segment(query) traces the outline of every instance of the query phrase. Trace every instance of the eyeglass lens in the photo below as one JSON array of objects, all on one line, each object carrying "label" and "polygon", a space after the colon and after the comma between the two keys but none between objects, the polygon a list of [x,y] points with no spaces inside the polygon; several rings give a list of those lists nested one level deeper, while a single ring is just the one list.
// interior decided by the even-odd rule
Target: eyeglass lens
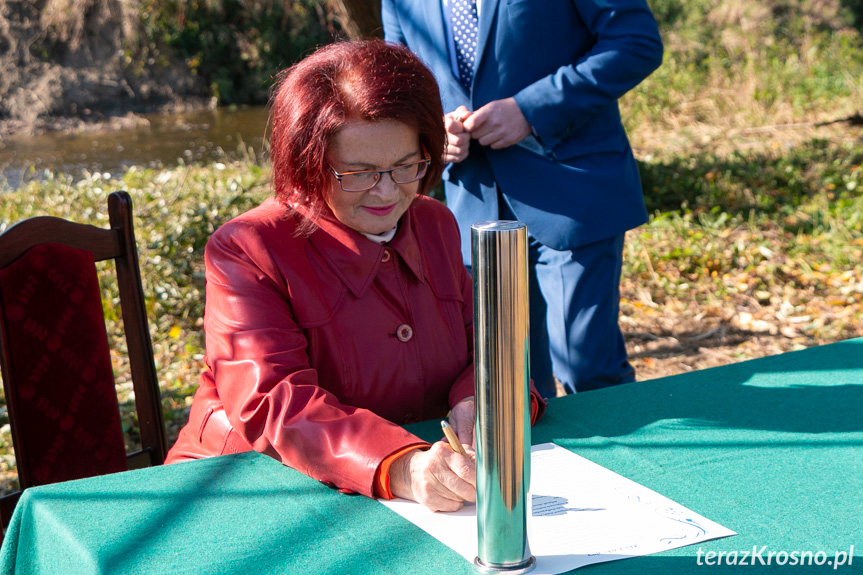
[{"label": "eyeglass lens", "polygon": [[[346,191],[363,191],[372,188],[377,183],[381,176],[381,172],[375,171],[363,171],[351,173],[342,174],[340,180],[342,188]],[[423,160],[417,162],[398,167],[388,172],[396,184],[406,184],[416,181],[424,176],[428,168],[428,160]]]}]

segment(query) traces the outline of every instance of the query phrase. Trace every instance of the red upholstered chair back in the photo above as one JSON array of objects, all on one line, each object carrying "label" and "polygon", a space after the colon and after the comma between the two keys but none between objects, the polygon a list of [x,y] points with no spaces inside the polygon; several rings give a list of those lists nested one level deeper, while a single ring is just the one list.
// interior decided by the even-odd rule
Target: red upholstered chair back
[{"label": "red upholstered chair back", "polygon": [[95,264],[92,253],[59,244],[43,244],[32,248],[12,264],[0,270],[0,316],[9,372],[3,374],[7,408],[14,416],[19,437],[15,445],[19,478],[22,484],[37,485],[127,470],[126,456]]},{"label": "red upholstered chair back", "polygon": [[[162,464],[167,451],[159,390],[145,309],[132,222],[131,200],[124,191],[109,195],[110,229],[101,228],[50,217],[28,218],[0,234],[0,365],[21,488],[121,471],[131,468]],[[102,305],[111,305],[111,300],[101,295],[95,261],[114,260],[141,438],[142,450],[127,456],[122,429]],[[20,492],[0,498],[0,515],[4,531]]]}]

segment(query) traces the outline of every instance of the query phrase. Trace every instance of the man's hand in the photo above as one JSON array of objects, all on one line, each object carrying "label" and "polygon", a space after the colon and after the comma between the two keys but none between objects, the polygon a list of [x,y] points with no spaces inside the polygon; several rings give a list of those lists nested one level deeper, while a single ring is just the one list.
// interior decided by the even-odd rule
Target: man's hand
[{"label": "man's hand", "polygon": [[469,132],[471,137],[478,140],[480,144],[496,149],[508,147],[519,142],[531,134],[531,127],[515,100],[511,98],[492,101],[471,113],[463,123],[463,127]]},{"label": "man's hand", "polygon": [[465,501],[476,502],[476,470],[475,461],[456,452],[446,442],[438,441],[427,451],[412,451],[397,459],[390,468],[390,490],[395,496],[416,501],[434,511],[455,511],[461,508]]},{"label": "man's hand", "polygon": [[444,163],[456,163],[464,161],[468,154],[469,145],[471,136],[465,129],[464,124],[465,119],[470,115],[470,111],[464,106],[460,106],[454,111],[449,113],[444,116],[446,132],[447,132],[447,145],[443,157]]}]

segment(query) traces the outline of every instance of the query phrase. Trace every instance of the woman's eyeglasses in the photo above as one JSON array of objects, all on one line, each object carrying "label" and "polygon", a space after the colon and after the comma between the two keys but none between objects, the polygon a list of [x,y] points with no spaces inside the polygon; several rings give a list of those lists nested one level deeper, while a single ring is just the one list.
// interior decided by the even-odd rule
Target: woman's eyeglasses
[{"label": "woman's eyeglasses", "polygon": [[329,166],[330,171],[339,182],[341,189],[346,192],[359,192],[371,189],[378,183],[384,174],[389,174],[396,184],[406,184],[414,182],[424,177],[430,164],[430,158],[428,154],[423,160],[410,163],[388,170],[369,170],[339,173]]}]

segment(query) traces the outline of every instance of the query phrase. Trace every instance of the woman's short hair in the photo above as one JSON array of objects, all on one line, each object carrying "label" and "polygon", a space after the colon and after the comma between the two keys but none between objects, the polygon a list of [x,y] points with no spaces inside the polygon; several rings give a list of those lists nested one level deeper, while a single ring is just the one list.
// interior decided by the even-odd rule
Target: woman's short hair
[{"label": "woman's short hair", "polygon": [[421,182],[419,193],[427,193],[441,177],[446,136],[438,86],[431,72],[408,48],[380,40],[364,40],[349,42],[337,42],[323,47],[279,75],[270,99],[270,150],[274,195],[292,212],[301,216],[300,232],[313,232],[326,189],[330,186],[327,151],[335,135],[348,121],[357,119],[369,121],[393,119],[415,129],[431,160],[428,172]]}]

